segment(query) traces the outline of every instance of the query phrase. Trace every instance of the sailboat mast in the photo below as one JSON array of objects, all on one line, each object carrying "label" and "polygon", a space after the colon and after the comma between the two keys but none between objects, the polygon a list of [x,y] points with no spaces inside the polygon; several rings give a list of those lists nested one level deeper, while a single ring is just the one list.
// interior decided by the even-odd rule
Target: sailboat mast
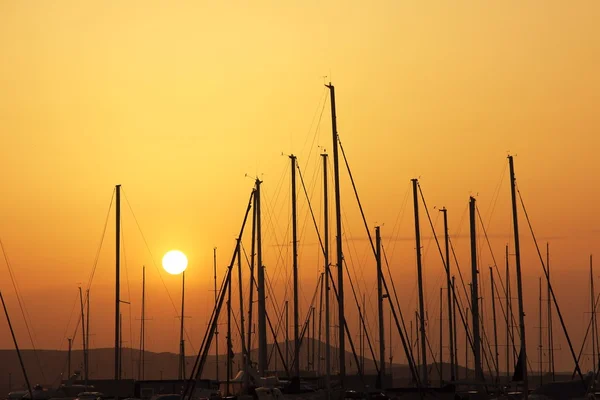
[{"label": "sailboat mast", "polygon": [[242,359],[244,367],[246,366],[246,361],[249,356],[245,347],[245,328],[244,324],[245,320],[244,317],[243,294],[242,264],[241,253],[241,237],[238,237],[237,242],[237,248],[238,246],[237,254],[238,258],[237,262],[238,266],[238,283],[240,315],[240,330],[242,353]]},{"label": "sailboat mast", "polygon": [[[248,372],[251,365],[250,356],[251,358],[252,339],[253,317],[254,291],[255,283],[254,279],[256,232],[257,211],[256,208],[257,203],[256,194],[256,187],[254,188],[252,201],[254,205],[253,209],[251,243],[251,251],[249,289],[248,322],[247,347],[248,355],[246,367]],[[249,374],[244,372],[244,387],[247,388],[249,384]]]},{"label": "sailboat mast", "polygon": [[526,344],[526,337],[524,315],[523,292],[521,270],[520,249],[516,195],[516,188],[513,157],[509,155],[509,163],[511,186],[512,209],[514,230],[515,251],[516,263],[517,284],[520,332],[521,342],[520,357],[522,357],[523,367],[523,390],[524,398],[526,399],[528,395],[528,380],[527,367]]},{"label": "sailboat mast", "polygon": [[539,360],[538,358],[539,365],[540,383],[540,387],[543,383],[543,344],[542,314],[542,286],[541,277],[539,277],[539,335]]},{"label": "sailboat mast", "polygon": [[325,375],[327,398],[330,398],[330,384],[331,362],[330,335],[330,296],[329,292],[330,288],[329,282],[330,276],[329,249],[329,220],[328,197],[327,154],[325,153],[321,155],[323,162],[323,179],[324,201],[323,209],[324,211],[324,265],[325,271],[324,275],[325,283],[325,336]]},{"label": "sailboat mast", "polygon": [[185,353],[184,330],[184,315],[185,283],[185,270],[182,273],[182,288],[181,307],[180,330],[180,343],[179,366],[179,378],[180,380],[184,379],[186,374],[185,371]]},{"label": "sailboat mast", "polygon": [[258,277],[258,324],[259,350],[258,354],[259,358],[259,372],[261,376],[265,376],[268,367],[267,364],[267,342],[266,319],[266,313],[265,272],[262,260],[262,244],[261,215],[261,195],[260,186],[262,182],[257,177],[256,182],[256,190],[255,194],[256,202],[256,214],[257,212],[256,227],[257,231],[256,235],[257,243],[257,255]]},{"label": "sailboat mast", "polygon": [[68,370],[67,378],[70,378],[71,374],[71,358],[72,342],[72,338],[68,338],[68,353],[67,372]]},{"label": "sailboat mast", "polygon": [[509,260],[509,249],[508,245],[505,246],[506,276],[506,312],[507,316],[506,323],[506,374],[507,378],[510,378],[510,357],[511,353],[510,350],[512,346],[510,344],[510,338],[512,314],[512,310],[510,298],[510,283]]},{"label": "sailboat mast", "polygon": [[597,344],[597,339],[598,331],[596,313],[595,302],[594,283],[594,279],[592,259],[592,255],[591,254],[589,259],[590,273],[590,277],[591,299],[591,303],[592,325],[592,357],[593,361],[592,370],[596,372],[597,366],[596,361],[598,342]]},{"label": "sailboat mast", "polygon": [[87,378],[88,379],[89,379],[89,375],[90,353],[89,348],[90,326],[90,291],[88,288],[86,291],[87,304],[86,321],[86,354],[85,367]]},{"label": "sailboat mast", "polygon": [[300,351],[299,347],[300,343],[299,339],[299,315],[298,292],[298,263],[297,240],[297,223],[296,188],[296,158],[294,155],[290,155],[291,167],[291,173],[292,221],[292,246],[293,268],[293,298],[294,348],[294,364],[293,369],[295,378],[300,376]]},{"label": "sailboat mast", "polygon": [[145,344],[145,274],[145,266],[143,266],[142,287],[142,296],[141,319],[140,346],[140,353],[138,373],[138,379],[143,381],[144,377],[144,366]]},{"label": "sailboat mast", "polygon": [[452,299],[453,297],[452,306],[452,327],[453,337],[454,357],[455,379],[458,379],[458,349],[457,342],[458,344],[457,333],[456,310],[458,301],[456,297],[455,288],[455,276],[452,276]]},{"label": "sailboat mast", "polygon": [[382,281],[383,277],[382,273],[381,252],[381,241],[380,226],[375,226],[376,246],[376,253],[377,275],[378,309],[379,337],[379,345],[380,349],[379,360],[379,375],[377,381],[377,389],[383,389],[383,380],[385,376],[385,335],[384,328],[383,305],[383,296]]},{"label": "sailboat mast", "polygon": [[87,367],[87,363],[86,340],[86,333],[84,309],[84,305],[82,293],[82,289],[83,288],[79,287],[80,307],[81,318],[82,330],[82,338],[83,358],[84,374],[84,378],[85,386],[87,387],[88,374]]},{"label": "sailboat mast", "polygon": [[34,399],[31,387],[22,357],[18,345],[7,309],[4,299],[0,291],[0,300],[2,303],[3,307],[9,327],[15,347],[19,360],[23,374],[28,390],[30,399]]},{"label": "sailboat mast", "polygon": [[440,313],[439,317],[440,325],[439,333],[440,331],[439,352],[439,361],[440,381],[440,387],[443,383],[443,331],[442,327],[443,317],[443,289],[444,288],[440,287]]},{"label": "sailboat mast", "polygon": [[[227,353],[226,362],[227,360],[226,369],[226,395],[229,396],[230,394],[230,382],[232,375],[232,366],[231,364],[232,360],[232,356],[233,348],[232,350],[231,329],[231,312],[232,314],[231,305],[232,289],[232,285],[231,280],[227,290],[227,335],[226,342],[227,344],[226,349]],[[240,248],[237,249],[239,255]]]},{"label": "sailboat mast", "polygon": [[[213,272],[214,296],[215,308],[217,305],[218,298],[217,285],[217,249],[215,246],[213,249]],[[214,334],[215,336],[215,352],[216,374],[216,380],[219,381],[219,361],[218,338],[219,333],[218,330],[218,323]]]},{"label": "sailboat mast", "polygon": [[471,254],[471,277],[472,281],[471,290],[471,304],[473,331],[473,337],[475,377],[476,380],[483,380],[483,374],[481,364],[481,355],[480,330],[479,317],[478,280],[477,257],[476,228],[476,208],[475,203],[476,201],[474,197],[470,197],[469,207],[470,217],[470,232]]},{"label": "sailboat mast", "polygon": [[425,313],[424,306],[423,284],[422,269],[421,250],[420,235],[419,216],[418,191],[417,187],[418,181],[417,179],[412,179],[412,183],[414,206],[415,234],[418,281],[419,301],[419,320],[420,330],[421,352],[421,358],[422,362],[421,367],[421,380],[424,385],[428,385],[428,373],[426,353]]},{"label": "sailboat mast", "polygon": [[339,163],[338,156],[338,140],[335,99],[335,88],[330,82],[327,86],[330,91],[333,147],[334,169],[335,211],[336,209],[336,243],[338,278],[337,286],[338,294],[338,320],[339,330],[338,334],[339,342],[339,371],[342,388],[344,384],[346,374],[345,355],[345,331],[344,288],[342,240],[341,217],[340,190]]},{"label": "sailboat mast", "polygon": [[115,189],[116,191],[116,229],[115,233],[116,239],[116,276],[115,289],[116,293],[115,304],[115,334],[114,357],[114,378],[117,382],[120,378],[120,210],[120,193],[121,185],[116,185]]},{"label": "sailboat mast", "polygon": [[549,248],[549,244],[547,241],[546,252],[546,264],[548,273],[547,294],[547,301],[548,336],[548,349],[550,370],[553,382],[555,379],[554,356],[553,331],[552,311],[551,294],[550,289],[551,285],[550,276],[550,269]]},{"label": "sailboat mast", "polygon": [[446,275],[448,292],[447,293],[447,300],[448,320],[450,361],[450,369],[451,381],[456,380],[456,365],[453,332],[453,318],[452,294],[452,290],[450,268],[450,259],[449,236],[447,214],[447,210],[445,207],[440,210],[443,214],[444,226],[445,248]]},{"label": "sailboat mast", "polygon": [[498,382],[499,378],[499,368],[500,370],[499,361],[498,338],[497,332],[496,313],[495,299],[496,301],[496,293],[494,283],[494,275],[492,267],[490,265],[489,270],[490,270],[491,288],[492,310],[493,326],[494,334],[495,356],[496,373],[496,377],[495,381]]}]

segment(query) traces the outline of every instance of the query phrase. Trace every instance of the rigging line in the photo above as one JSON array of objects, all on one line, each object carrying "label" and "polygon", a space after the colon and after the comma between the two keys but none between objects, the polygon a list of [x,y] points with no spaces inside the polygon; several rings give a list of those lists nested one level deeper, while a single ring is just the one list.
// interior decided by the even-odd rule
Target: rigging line
[{"label": "rigging line", "polygon": [[[357,306],[359,312],[359,316],[364,326],[365,322],[363,310],[362,311],[355,291],[354,284],[350,275],[347,263],[344,257],[343,262],[351,287],[354,299]],[[367,341],[377,372],[379,373],[380,367],[377,362],[373,347],[367,330],[365,330],[365,334]]]},{"label": "rigging line", "polygon": [[[319,111],[319,107],[322,101],[322,105],[318,121],[315,127],[315,131],[312,142],[310,148],[313,148],[317,137],[319,132],[320,132],[320,128],[322,117],[325,107],[327,103],[327,95],[329,91],[325,86],[323,92],[320,98],[312,118],[311,122],[309,126],[309,132],[312,131],[313,125],[315,121],[317,114]],[[307,135],[300,154],[303,154],[307,144],[309,136]],[[310,151],[308,159],[307,157],[307,162],[304,168],[305,170],[310,159]]]},{"label": "rigging line", "polygon": [[348,171],[351,182],[355,196],[357,201],[368,237],[370,242],[374,257],[376,257],[376,251],[368,225],[366,219],[363,209],[362,204],[360,201],[354,179],[352,174],[350,168],[348,161],[339,136],[338,135],[337,140],[338,144],[339,142],[340,149],[342,153],[346,167]]},{"label": "rigging line", "polygon": [[[123,256],[124,266],[126,277],[127,286],[128,304],[128,315],[129,323],[130,355],[130,365],[132,377],[134,369],[133,362],[133,358],[131,350],[134,348],[134,339],[132,325],[131,301],[131,296],[130,283],[128,273],[128,265],[126,251],[125,242],[124,223],[120,223],[121,232],[122,252]],[[86,333],[89,335],[89,331]],[[86,300],[87,302],[87,295]]]},{"label": "rigging line", "polygon": [[556,309],[561,324],[572,356],[576,366],[576,370],[582,381],[585,387],[586,384],[577,360],[574,349],[566,328],[563,317],[561,312],[552,286],[550,282],[548,273],[535,236],[531,222],[529,218],[528,213],[525,207],[523,199],[520,192],[519,188],[517,186],[517,191],[530,231],[532,235],[537,252],[550,290]]},{"label": "rigging line", "polygon": [[[490,252],[498,277],[498,278],[494,280],[494,287],[496,287],[496,281],[499,280],[501,285],[503,295],[507,295],[507,291],[502,279],[502,275],[499,270],[497,264],[487,233],[485,226],[483,225],[483,221],[478,207],[476,205],[477,214],[479,218],[483,232],[489,248]],[[499,302],[504,318],[505,316],[505,321],[508,321],[508,316],[504,309],[504,304],[501,302]],[[513,314],[511,314],[512,321],[516,326],[516,321]],[[510,335],[513,342],[513,347],[515,344],[514,337],[513,337],[512,332]]]},{"label": "rigging line", "polygon": [[508,167],[507,163],[503,162],[503,171],[502,173],[499,181],[494,192],[492,192],[496,195],[493,198],[493,202],[490,213],[487,225],[489,229],[489,227],[494,212],[499,196],[501,187],[504,180],[505,174]]},{"label": "rigging line", "polygon": [[[99,245],[97,249],[92,268],[88,281],[86,288],[86,291],[90,290],[98,263],[101,251],[106,234],[106,230],[108,225],[110,214],[115,196],[116,189],[113,189],[109,206],[107,211],[103,229],[102,232]],[[79,315],[77,321],[73,335],[73,339],[75,339],[81,319],[81,315]],[[86,295],[84,302],[84,306],[86,305],[88,300]],[[78,299],[78,295],[77,294],[74,306],[75,307]],[[62,349],[62,342],[59,347],[59,350]]]},{"label": "rigging line", "polygon": [[[102,246],[103,244],[110,215],[110,214],[115,196],[116,189],[113,189],[113,191],[109,205],[106,215],[104,226],[100,240],[100,243],[97,250],[94,260],[93,266],[88,280],[88,284],[86,290],[90,290],[98,263]],[[87,298],[85,301],[87,302]]]},{"label": "rigging line", "polygon": [[58,347],[59,350],[62,350],[62,343],[63,343],[69,329],[69,326],[72,320],[73,314],[79,298],[78,293],[75,297],[71,311],[68,322],[67,321],[66,327],[62,336],[61,342],[60,343]]},{"label": "rigging line", "polygon": [[[391,232],[391,240],[393,244],[391,250],[390,259],[393,259],[395,253],[395,249],[397,244],[396,240],[400,237],[400,227],[406,212],[406,206],[408,202],[409,192],[410,194],[410,188],[411,184],[409,182],[402,202],[401,207]],[[398,229],[397,236],[394,236],[396,229]]]},{"label": "rigging line", "polygon": [[[399,300],[396,289],[394,281],[392,277],[391,271],[385,248],[382,243],[381,247],[388,273],[390,278],[391,283],[399,314],[402,325],[402,329],[404,330],[403,334],[405,337],[409,337],[402,311],[401,310]],[[414,359],[412,350],[412,346],[410,346],[410,357]],[[390,296],[389,291],[388,294],[388,299]],[[392,305],[390,298],[390,305]],[[386,287],[387,290],[387,284]]]},{"label": "rigging line", "polygon": [[[121,187],[121,191],[125,199],[131,213],[149,254],[152,261],[152,263],[156,270],[165,290],[173,308],[176,317],[178,312],[172,297],[164,280],[159,268],[156,263],[154,256],[151,251],[145,236],[142,230],[138,220],[134,212],[127,196],[123,187]],[[186,329],[184,327],[184,332],[189,344],[195,353],[195,350],[192,342]]]},{"label": "rigging line", "polygon": [[16,296],[20,309],[28,334],[34,353],[36,360],[44,381],[46,380],[45,376],[34,341],[32,335],[30,327],[28,321],[28,314],[24,305],[24,301],[21,297],[19,289],[14,276],[10,262],[2,241],[0,237],[0,248],[3,254],[9,273],[9,275],[16,293]]}]

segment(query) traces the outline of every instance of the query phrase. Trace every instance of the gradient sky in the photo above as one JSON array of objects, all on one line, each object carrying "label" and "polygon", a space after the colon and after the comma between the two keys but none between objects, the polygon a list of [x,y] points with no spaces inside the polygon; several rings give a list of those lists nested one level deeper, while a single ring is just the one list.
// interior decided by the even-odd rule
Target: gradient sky
[{"label": "gradient sky", "polygon": [[[371,229],[380,223],[404,313],[411,316],[417,306],[412,203],[405,204],[411,178],[419,177],[439,235],[442,221],[434,207],[448,207],[451,232],[464,276],[469,281],[468,198],[476,195],[500,269],[504,264],[504,246],[511,234],[509,185],[506,154],[515,154],[518,183],[541,245],[549,241],[557,295],[578,351],[589,314],[589,254],[598,253],[600,190],[597,185],[600,117],[597,111],[600,89],[600,2],[545,1],[460,2],[258,1],[251,3],[186,1],[0,2],[0,165],[3,193],[0,197],[0,235],[30,317],[36,348],[65,348],[78,316],[73,311],[79,285],[87,286],[115,184],[122,184],[124,246],[123,297],[132,301],[131,311],[124,305],[127,344],[137,346],[142,264],[148,266],[148,350],[177,352],[180,277],[169,276],[153,267],[168,249],[179,248],[189,256],[187,322],[193,350],[200,344],[212,298],[212,249],[217,246],[219,278],[229,261],[255,175],[263,179],[265,210],[265,264],[281,305],[291,278],[289,214],[289,153],[297,154],[316,212],[322,213],[320,151],[331,148],[329,105],[323,75],[336,85],[339,130]],[[93,347],[111,346],[113,340],[114,218],[113,209],[91,290]],[[345,246],[350,269],[360,277],[358,289],[372,299],[375,287],[374,265],[345,168],[341,168]],[[542,270],[525,221],[521,213],[523,272],[528,339],[532,361],[537,360],[537,286]],[[322,261],[303,194],[299,198],[302,310],[305,314]],[[444,272],[422,209],[425,279],[432,346],[437,349],[438,298]],[[0,282],[22,347],[31,348],[5,262],[0,263]],[[492,258],[482,237],[479,243],[481,278],[489,328],[489,273]],[[572,368],[567,348],[556,322],[559,368]],[[12,348],[7,328],[2,324],[0,347]],[[371,331],[375,332],[375,302],[370,306]],[[356,328],[356,311],[348,308],[351,329]],[[395,361],[404,360],[394,335]]]}]

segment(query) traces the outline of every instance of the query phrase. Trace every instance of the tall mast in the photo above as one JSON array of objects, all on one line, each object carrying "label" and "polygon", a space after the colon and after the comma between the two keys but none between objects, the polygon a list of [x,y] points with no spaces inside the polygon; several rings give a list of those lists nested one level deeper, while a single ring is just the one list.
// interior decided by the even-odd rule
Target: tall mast
[{"label": "tall mast", "polygon": [[0,300],[2,303],[3,307],[12,337],[21,367],[23,374],[28,390],[31,399],[34,399],[30,383],[21,354],[18,345],[10,319],[4,299],[0,291]]},{"label": "tall mast", "polygon": [[592,370],[596,372],[597,366],[596,360],[597,350],[597,341],[598,329],[597,324],[595,303],[594,284],[594,280],[592,260],[592,256],[591,254],[589,259],[590,271],[590,275],[591,297],[591,302],[592,324],[592,349],[593,363]]},{"label": "tall mast", "polygon": [[547,243],[546,250],[546,264],[548,273],[547,292],[547,303],[548,311],[547,309],[548,319],[548,348],[550,368],[551,375],[553,381],[555,380],[554,357],[553,332],[552,310],[551,295],[550,289],[551,285],[550,276],[550,270],[549,247],[549,243]]},{"label": "tall mast", "polygon": [[90,352],[89,342],[90,332],[90,289],[87,289],[86,292],[87,303],[86,322],[86,339],[85,337],[86,345],[86,353],[85,368],[87,379],[89,379]]},{"label": "tall mast", "polygon": [[499,368],[500,370],[499,361],[498,338],[497,332],[496,313],[495,299],[496,301],[496,293],[494,283],[494,275],[492,267],[490,265],[489,269],[490,269],[491,288],[492,310],[493,326],[494,334],[495,356],[496,373],[495,382],[498,383],[499,377]]},{"label": "tall mast", "polygon": [[383,299],[382,280],[383,280],[381,256],[381,243],[380,226],[375,226],[376,244],[376,252],[377,274],[378,309],[379,335],[379,345],[380,349],[379,366],[379,375],[377,381],[377,388],[382,389],[383,387],[383,382],[385,375],[385,335],[384,328],[383,305]]},{"label": "tall mast", "polygon": [[[466,317],[465,320],[466,325],[465,328],[465,378],[468,379],[469,375],[469,363],[468,354],[469,348],[468,337],[469,325],[469,321],[468,317]],[[469,307],[466,307],[465,314],[466,315],[464,316],[468,316],[469,312]],[[471,284],[468,285],[471,286]]]},{"label": "tall mast", "polygon": [[180,380],[184,379],[186,374],[185,369],[185,353],[184,330],[184,309],[185,287],[185,270],[182,273],[182,290],[181,307],[180,330],[180,343],[179,366],[179,378]]},{"label": "tall mast", "polygon": [[[226,361],[227,359],[226,370],[226,395],[229,396],[230,394],[230,383],[232,372],[232,367],[231,363],[232,361],[232,357],[233,348],[232,350],[231,331],[231,299],[232,291],[231,274],[230,276],[230,283],[227,289],[227,336],[226,341],[227,345],[226,348],[227,354]],[[238,248],[238,254],[241,249]]]},{"label": "tall mast", "polygon": [[442,327],[443,315],[443,289],[444,288],[440,287],[440,313],[439,317],[440,323],[440,328],[439,333],[440,331],[439,352],[439,361],[440,381],[440,387],[443,383],[443,331]]},{"label": "tall mast", "polygon": [[321,273],[321,280],[320,295],[319,310],[318,333],[318,339],[317,344],[318,342],[317,359],[317,375],[321,376],[322,361],[321,351],[322,353],[322,321],[323,307],[324,301],[323,299],[325,287],[325,280],[324,273]]},{"label": "tall mast", "polygon": [[330,90],[332,127],[334,168],[335,203],[336,215],[336,244],[338,276],[337,288],[338,292],[338,319],[339,331],[338,335],[339,339],[339,370],[341,383],[343,388],[346,373],[345,356],[345,326],[343,278],[343,264],[342,241],[341,216],[340,193],[339,163],[338,158],[338,139],[335,100],[335,88],[330,82],[327,86]]},{"label": "tall mast", "polygon": [[138,380],[144,380],[144,371],[145,341],[145,274],[145,266],[143,266],[142,287],[142,296],[141,319],[140,346],[140,353],[138,373]]},{"label": "tall mast", "polygon": [[425,314],[424,305],[423,283],[422,268],[420,234],[419,218],[418,189],[417,190],[418,179],[412,179],[412,183],[414,204],[415,234],[418,281],[419,299],[419,317],[420,331],[421,353],[422,360],[421,369],[421,380],[424,385],[428,385],[428,374],[426,352]]},{"label": "tall mast", "polygon": [[512,314],[512,309],[510,295],[510,284],[509,261],[509,248],[506,244],[505,250],[506,272],[506,310],[507,315],[506,324],[506,374],[507,378],[510,378],[510,357],[511,353],[510,350],[512,346],[510,344],[510,338]]},{"label": "tall mast", "polygon": [[120,343],[120,193],[121,185],[116,185],[115,189],[116,191],[116,229],[115,233],[116,239],[116,280],[115,287],[116,291],[115,306],[115,334],[114,357],[114,378],[117,382],[120,378],[120,349],[119,351]]},{"label": "tall mast", "polygon": [[539,363],[540,385],[544,384],[543,383],[543,341],[542,331],[543,333],[542,326],[542,286],[541,277],[539,277],[539,357],[538,361]]},{"label": "tall mast", "polygon": [[453,299],[452,304],[452,326],[453,336],[454,344],[453,342],[454,352],[454,359],[455,375],[455,379],[459,378],[458,377],[458,359],[457,348],[458,350],[457,344],[458,340],[457,339],[457,329],[456,314],[457,300],[455,290],[455,276],[452,276],[452,295]]},{"label": "tall mast", "polygon": [[[324,198],[324,203],[323,207],[324,213],[324,264],[325,271],[324,275],[325,293],[325,368],[326,372],[325,376],[327,396],[330,397],[330,384],[331,362],[330,335],[330,288],[329,281],[330,277],[329,248],[329,229],[328,194],[327,160],[327,154],[321,154],[323,161],[323,176]],[[335,131],[335,124],[334,126],[334,133]]]},{"label": "tall mast", "polygon": [[447,293],[448,325],[449,333],[450,367],[451,381],[456,380],[456,365],[454,344],[453,335],[452,291],[450,267],[450,259],[449,236],[447,214],[447,210],[445,207],[440,210],[443,214],[444,224],[445,248],[446,275],[448,292]]},{"label": "tall mast", "polygon": [[82,289],[83,288],[79,287],[80,307],[81,316],[82,332],[82,341],[83,355],[84,377],[84,381],[86,388],[87,386],[88,377],[87,364],[86,338],[85,320],[84,309],[84,305],[82,293]]},{"label": "tall mast", "polygon": [[[248,323],[247,348],[248,354],[248,358],[246,367],[248,372],[251,364],[250,355],[251,357],[252,339],[253,317],[254,292],[255,282],[254,277],[256,234],[257,211],[256,208],[257,204],[256,191],[256,187],[255,187],[252,200],[254,205],[253,209],[252,224],[251,245],[249,290]],[[244,373],[245,387],[247,387],[249,383],[249,373]]]},{"label": "tall mast", "polygon": [[246,367],[249,356],[246,349],[244,340],[245,338],[244,314],[243,297],[243,281],[242,276],[241,241],[241,237],[238,237],[237,241],[238,271],[238,282],[239,298],[240,320],[240,330],[242,353],[242,358],[244,367]]},{"label": "tall mast", "polygon": [[257,177],[256,182],[256,190],[255,194],[256,202],[257,223],[256,227],[257,231],[257,254],[258,276],[258,324],[259,350],[258,354],[259,358],[259,372],[261,376],[265,376],[267,371],[267,343],[266,320],[266,313],[265,272],[262,260],[262,245],[261,216],[261,201],[260,186],[262,182]]},{"label": "tall mast", "polygon": [[[217,285],[217,249],[215,246],[213,249],[213,274],[214,292],[214,296],[215,308],[217,305],[218,298]],[[219,333],[218,330],[218,323],[214,334],[215,336],[215,352],[216,374],[216,380],[219,381],[219,361],[218,338]]]},{"label": "tall mast", "polygon": [[471,275],[472,279],[471,292],[471,306],[472,312],[473,334],[474,339],[473,344],[474,348],[475,378],[477,380],[483,380],[483,374],[481,364],[480,326],[479,321],[478,279],[477,260],[476,226],[476,213],[475,198],[470,196],[469,208],[470,214],[470,230],[471,252]]},{"label": "tall mast", "polygon": [[286,360],[286,365],[289,365],[289,302],[287,299],[285,302],[285,332],[286,350],[285,354]]},{"label": "tall mast", "polygon": [[526,343],[526,337],[524,315],[523,293],[522,286],[520,251],[518,220],[516,197],[516,188],[513,157],[509,156],[509,163],[511,186],[512,208],[514,232],[515,250],[516,263],[517,285],[519,312],[519,319],[521,343],[520,354],[523,364],[523,390],[524,398],[527,398],[528,394],[528,381],[527,366]]},{"label": "tall mast", "polygon": [[71,376],[71,358],[72,342],[72,338],[68,338],[68,353],[67,372],[68,370],[67,378],[69,379]]},{"label": "tall mast", "polygon": [[296,158],[294,155],[290,155],[291,165],[291,175],[292,219],[292,241],[293,273],[293,299],[294,346],[294,364],[293,369],[295,378],[300,376],[300,375],[299,330],[299,315],[298,292],[298,264],[297,241],[297,220],[296,197]]}]

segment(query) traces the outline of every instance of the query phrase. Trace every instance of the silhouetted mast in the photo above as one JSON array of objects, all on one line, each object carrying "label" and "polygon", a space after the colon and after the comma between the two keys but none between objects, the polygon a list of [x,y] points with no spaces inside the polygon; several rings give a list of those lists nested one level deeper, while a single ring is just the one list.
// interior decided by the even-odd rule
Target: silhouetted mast
[{"label": "silhouetted mast", "polygon": [[116,290],[115,309],[115,334],[114,357],[115,364],[114,365],[114,378],[117,382],[120,378],[120,193],[121,185],[116,185],[115,189],[116,191],[116,244],[116,282],[115,286]]},{"label": "silhouetted mast", "polygon": [[22,370],[23,374],[29,393],[30,399],[34,399],[31,387],[22,358],[14,332],[7,309],[6,305],[1,292],[0,293],[0,300],[2,303],[6,317],[12,337]]},{"label": "silhouetted mast", "polygon": [[[217,305],[218,296],[217,287],[217,249],[215,246],[213,249],[213,274],[214,290],[214,294],[215,308]],[[217,324],[214,335],[215,335],[215,352],[216,374],[216,380],[219,381],[219,361],[218,338],[219,333],[218,330],[218,324]]]},{"label": "silhouetted mast", "polygon": [[82,293],[82,289],[83,288],[79,287],[80,307],[81,316],[82,332],[82,341],[83,355],[84,377],[84,381],[86,388],[87,386],[88,377],[87,362],[86,339],[86,328],[85,324],[84,305]]},{"label": "silhouetted mast", "polygon": [[446,274],[448,292],[447,293],[448,324],[449,334],[450,367],[451,381],[456,380],[456,366],[453,331],[453,316],[452,293],[452,289],[450,269],[450,259],[449,236],[447,214],[447,210],[445,207],[440,210],[443,214],[444,224],[445,250]]},{"label": "silhouetted mast", "polygon": [[475,380],[483,380],[483,374],[481,364],[481,351],[480,336],[478,288],[477,252],[476,239],[475,197],[470,197],[469,207],[470,215],[470,230],[471,252],[471,273],[472,277],[471,294],[471,304],[473,327],[473,334],[474,338],[473,345],[475,369]]},{"label": "silhouetted mast", "polygon": [[[86,292],[87,302],[86,325],[86,339],[85,337],[86,345],[86,358],[85,362],[86,380],[89,379],[89,375],[90,353],[89,348],[90,326],[90,289],[87,289]],[[87,381],[86,384],[87,386]]]},{"label": "silhouetted mast", "polygon": [[71,357],[72,343],[72,339],[70,338],[68,338],[68,356],[67,369],[68,371],[67,378],[70,378],[71,374]]},{"label": "silhouetted mast", "polygon": [[379,360],[379,376],[377,380],[377,388],[382,389],[383,387],[383,382],[385,375],[385,336],[384,327],[383,304],[383,293],[382,284],[383,276],[382,271],[381,248],[380,226],[375,226],[376,244],[376,252],[377,274],[378,311],[379,331],[379,345],[380,349]]},{"label": "silhouetted mast", "polygon": [[597,368],[596,360],[597,350],[597,340],[598,330],[597,323],[595,302],[594,285],[594,279],[592,259],[592,255],[591,254],[589,259],[590,273],[590,278],[591,300],[592,326],[592,354],[593,366],[592,370],[595,371]]},{"label": "silhouetted mast", "polygon": [[143,266],[142,289],[142,297],[141,320],[140,345],[140,355],[139,364],[138,379],[143,381],[144,377],[144,366],[145,344],[145,274],[145,266]]},{"label": "silhouetted mast", "polygon": [[298,285],[298,264],[297,241],[297,220],[296,197],[296,157],[293,155],[290,156],[291,164],[291,173],[292,221],[292,246],[293,268],[293,299],[294,346],[294,364],[293,369],[295,378],[300,376],[300,374],[299,323]]},{"label": "silhouetted mast", "polygon": [[341,383],[343,388],[346,374],[345,357],[345,331],[344,296],[343,283],[344,279],[343,268],[342,236],[341,221],[340,186],[338,155],[338,139],[335,100],[335,88],[330,82],[327,86],[330,91],[333,145],[334,171],[335,206],[336,212],[336,244],[338,276],[337,288],[338,292],[338,319],[339,331],[338,335],[339,339],[339,370]]},{"label": "silhouetted mast", "polygon": [[506,310],[507,315],[506,324],[506,370],[507,378],[510,378],[510,357],[511,353],[510,350],[512,346],[510,344],[510,338],[512,314],[512,307],[510,295],[510,283],[509,260],[509,248],[506,244],[505,250],[506,272]]},{"label": "silhouetted mast", "polygon": [[241,236],[237,240],[238,272],[238,282],[239,296],[240,318],[240,330],[242,353],[242,358],[244,367],[246,367],[248,362],[249,356],[245,343],[244,309],[243,302],[243,281],[242,277],[241,240]]},{"label": "silhouetted mast", "polygon": [[439,350],[439,359],[438,366],[439,364],[440,382],[440,387],[443,383],[443,331],[442,327],[443,315],[443,289],[444,288],[440,287],[440,306],[439,313],[440,328],[439,333],[440,331]]},{"label": "silhouetted mast", "polygon": [[489,269],[490,269],[491,288],[492,310],[493,325],[494,335],[495,354],[496,374],[495,381],[497,384],[499,377],[499,361],[498,338],[497,332],[496,313],[495,299],[496,300],[494,281],[494,275],[492,267],[490,265]]},{"label": "silhouetted mast", "polygon": [[182,289],[181,308],[180,331],[180,343],[179,366],[179,380],[185,379],[186,372],[185,369],[185,352],[184,329],[184,315],[185,283],[185,271],[182,271]]},{"label": "silhouetted mast", "polygon": [[552,376],[552,380],[555,381],[554,353],[553,336],[553,330],[552,309],[550,286],[551,288],[550,274],[549,245],[549,244],[547,242],[546,251],[546,263],[548,275],[547,289],[548,325],[548,347],[549,357],[550,371]]},{"label": "silhouetted mast", "polygon": [[262,261],[262,242],[261,219],[261,201],[260,186],[262,182],[257,177],[256,182],[256,190],[255,194],[256,204],[256,210],[257,216],[256,223],[257,255],[258,277],[258,324],[259,346],[259,371],[262,376],[266,374],[268,366],[267,363],[267,342],[266,319],[266,301],[264,267]]},{"label": "silhouetted mast", "polygon": [[520,251],[518,220],[516,197],[516,188],[513,157],[508,155],[510,174],[511,186],[512,208],[514,233],[516,264],[517,284],[519,312],[519,317],[521,344],[520,353],[519,357],[522,357],[523,385],[524,398],[527,398],[528,394],[528,382],[527,365],[526,344],[526,337],[524,317],[524,310],[522,286]]},{"label": "silhouetted mast", "polygon": [[542,280],[539,276],[539,357],[538,361],[539,363],[540,385],[544,384],[543,383],[543,338],[542,334],[543,330],[542,325]]},{"label": "silhouetted mast", "polygon": [[426,342],[425,323],[424,296],[423,291],[421,250],[420,235],[418,194],[417,189],[418,179],[412,179],[413,194],[414,202],[415,235],[416,245],[417,270],[418,278],[419,302],[419,313],[418,311],[420,330],[421,354],[421,358],[422,362],[421,367],[421,380],[424,385],[428,385],[428,374],[426,350],[427,346]]},{"label": "silhouetted mast", "polygon": [[324,263],[325,271],[324,275],[325,283],[325,368],[326,372],[325,377],[327,395],[329,399],[330,393],[331,353],[330,344],[330,286],[329,281],[330,277],[329,248],[329,228],[328,187],[327,164],[327,154],[321,154],[323,161],[323,174],[324,196],[324,203],[323,207],[324,213]]}]

